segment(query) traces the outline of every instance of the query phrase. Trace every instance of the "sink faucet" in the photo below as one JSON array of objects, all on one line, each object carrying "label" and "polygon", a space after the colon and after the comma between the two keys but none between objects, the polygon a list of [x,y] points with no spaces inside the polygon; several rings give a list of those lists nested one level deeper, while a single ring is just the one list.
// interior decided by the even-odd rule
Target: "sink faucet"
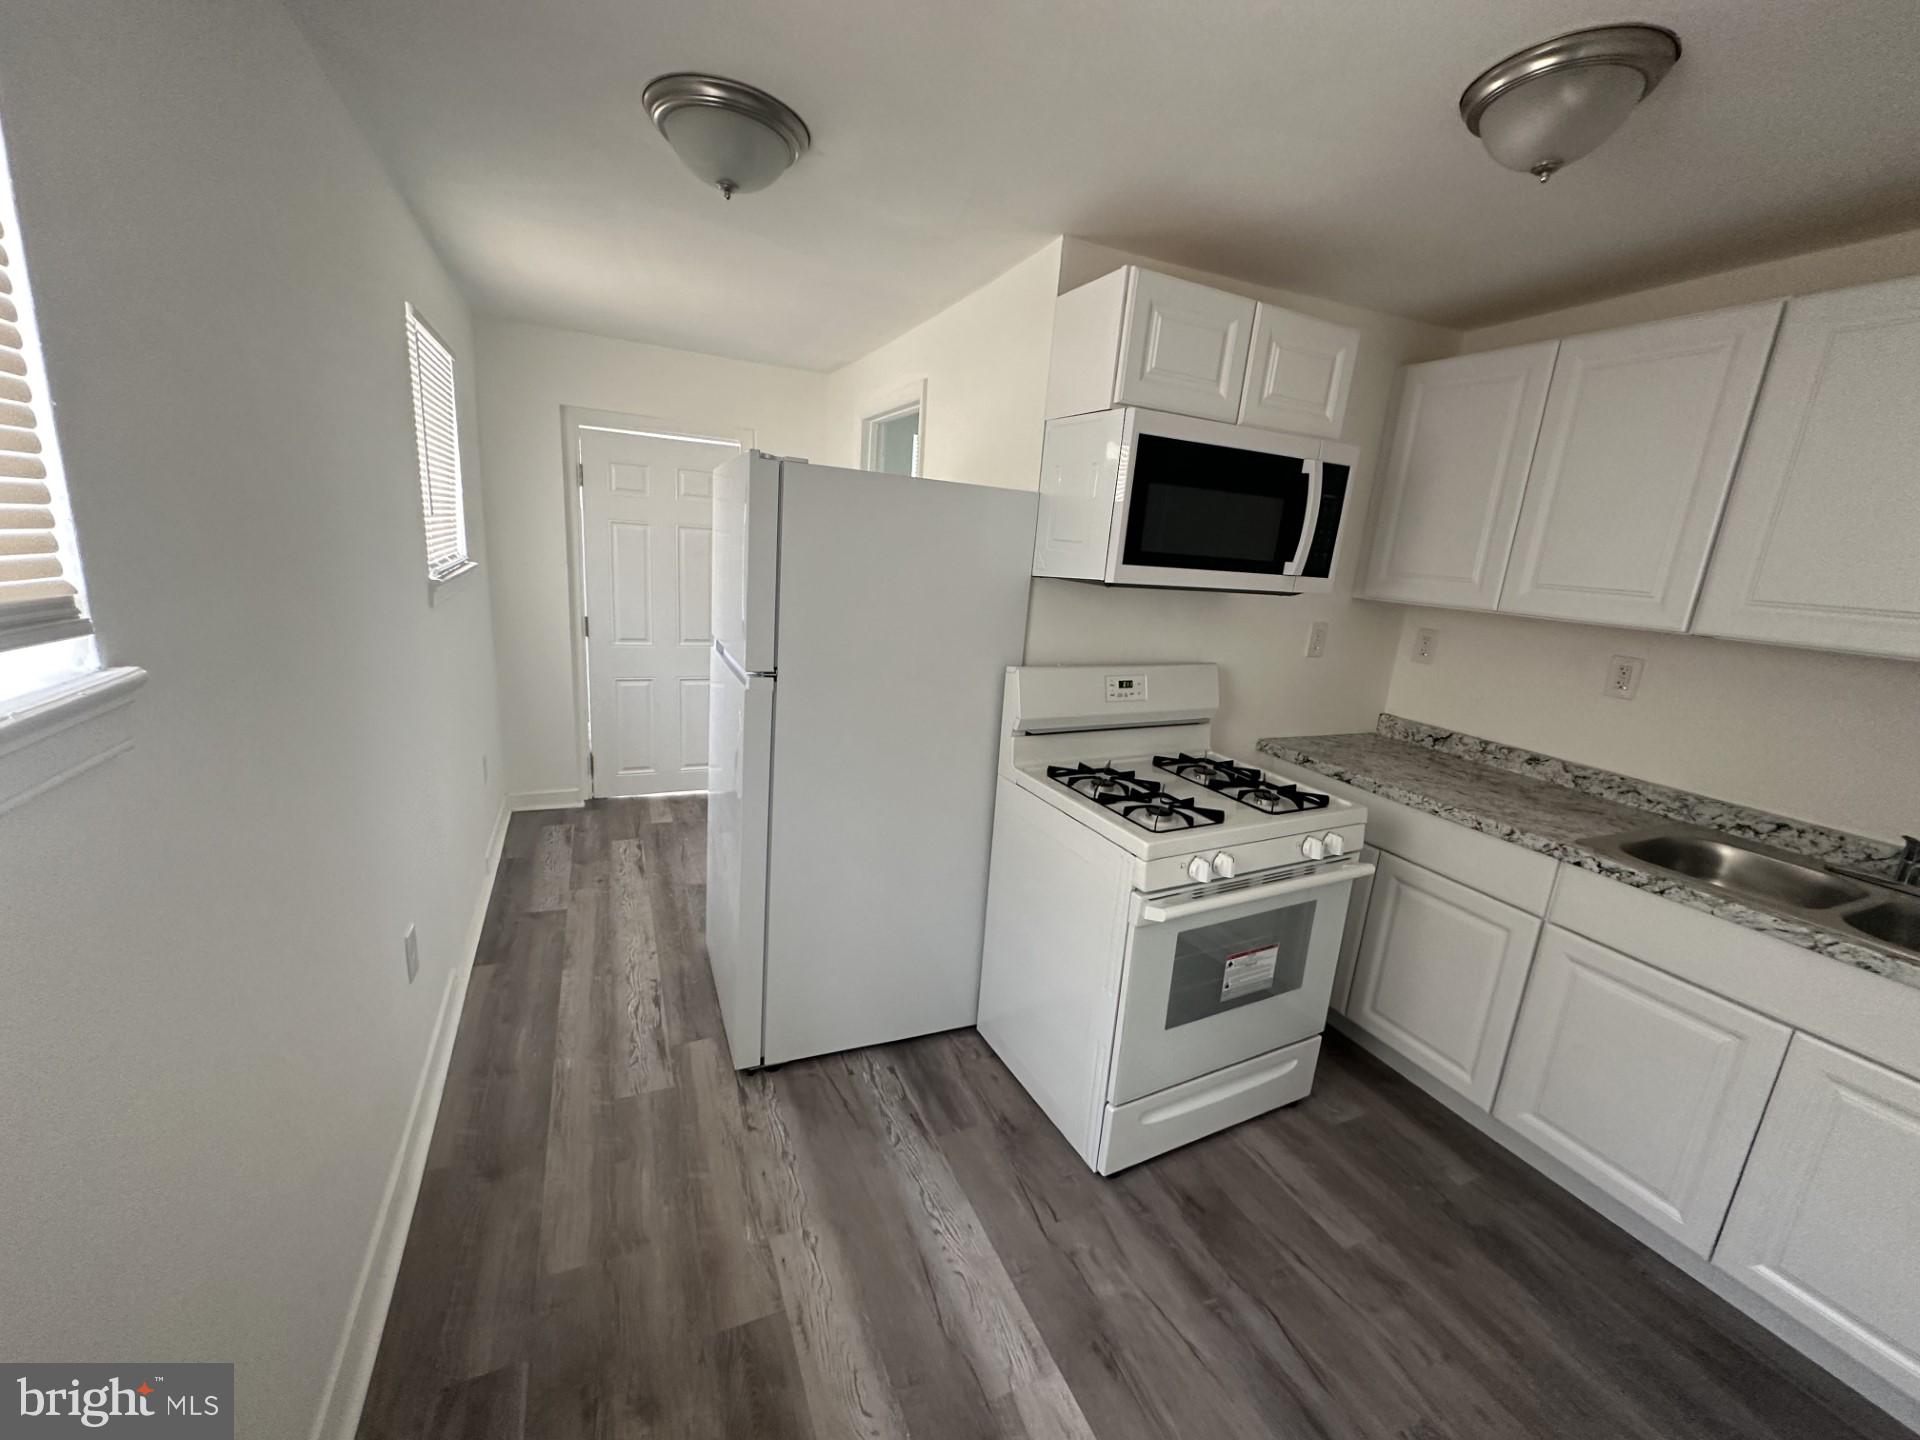
[{"label": "sink faucet", "polygon": [[1904,836],[1904,848],[1893,861],[1893,877],[1896,882],[1906,885],[1920,885],[1920,837]]},{"label": "sink faucet", "polygon": [[1874,866],[1853,866],[1827,862],[1826,868],[1835,873],[1920,895],[1920,837],[1904,836],[1904,846],[1900,853]]}]

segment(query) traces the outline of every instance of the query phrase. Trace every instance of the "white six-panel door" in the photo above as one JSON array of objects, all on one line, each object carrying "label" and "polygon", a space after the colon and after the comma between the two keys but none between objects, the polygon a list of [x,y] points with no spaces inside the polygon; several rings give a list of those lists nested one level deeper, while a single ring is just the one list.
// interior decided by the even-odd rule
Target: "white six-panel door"
[{"label": "white six-panel door", "polygon": [[1406,367],[1387,465],[1378,527],[1361,593],[1369,598],[1487,610],[1497,606],[1559,342],[1547,342]]},{"label": "white six-panel door", "polygon": [[710,684],[713,469],[738,451],[734,442],[644,434],[582,426],[577,432],[584,559],[593,794],[606,797],[704,790],[708,787],[708,700]]},{"label": "white six-panel door", "polygon": [[1833,649],[1920,657],[1920,402],[1920,277],[1792,299],[1788,305],[1736,477],[1692,629],[1700,633]]},{"label": "white six-panel door", "polygon": [[1504,612],[1640,628],[1683,631],[1690,618],[1782,308],[1778,300],[1573,338],[1560,344],[1499,605]]},{"label": "white six-panel door", "polygon": [[1710,1254],[1789,1042],[1788,1027],[1565,930],[1550,926],[1543,933],[1493,1113],[1543,1149],[1703,1257]]},{"label": "white six-panel door", "polygon": [[1392,855],[1381,852],[1345,1015],[1484,1109],[1492,1104],[1540,927],[1538,917]]},{"label": "white six-panel door", "polygon": [[1920,1083],[1801,1033],[1792,1042],[1713,1259],[1714,1264],[1911,1395],[1920,1400]]}]

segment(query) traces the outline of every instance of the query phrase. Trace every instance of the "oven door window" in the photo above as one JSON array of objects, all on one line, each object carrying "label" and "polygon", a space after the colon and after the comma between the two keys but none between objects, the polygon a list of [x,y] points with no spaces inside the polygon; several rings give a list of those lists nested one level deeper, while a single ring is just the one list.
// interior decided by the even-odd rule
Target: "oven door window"
[{"label": "oven door window", "polygon": [[1302,988],[1311,937],[1313,905],[1299,905],[1197,928],[1180,933],[1176,942],[1166,1008],[1166,1026],[1169,1030]]},{"label": "oven door window", "polygon": [[1224,447],[1152,434],[1137,436],[1123,546],[1123,562],[1128,565],[1280,575],[1294,559],[1307,518],[1309,487],[1308,463],[1304,457]]}]

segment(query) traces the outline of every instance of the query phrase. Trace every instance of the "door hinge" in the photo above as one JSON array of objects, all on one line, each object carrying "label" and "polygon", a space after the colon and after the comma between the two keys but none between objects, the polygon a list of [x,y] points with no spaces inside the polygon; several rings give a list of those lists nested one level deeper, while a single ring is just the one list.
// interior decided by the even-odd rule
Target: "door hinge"
[{"label": "door hinge", "polygon": [[576,481],[579,486],[584,487],[584,466],[583,462],[576,462]]},{"label": "door hinge", "polygon": [[583,616],[582,624],[583,628],[583,637],[590,636],[590,617]]},{"label": "door hinge", "polygon": [[589,757],[589,766],[590,788],[591,790],[596,774],[596,768],[595,757],[590,750]]}]

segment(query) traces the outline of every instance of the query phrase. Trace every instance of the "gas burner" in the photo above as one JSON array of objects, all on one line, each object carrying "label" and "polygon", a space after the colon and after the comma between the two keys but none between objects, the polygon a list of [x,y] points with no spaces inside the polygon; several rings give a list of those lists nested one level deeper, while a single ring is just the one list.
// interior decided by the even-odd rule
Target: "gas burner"
[{"label": "gas burner", "polygon": [[1154,767],[1218,791],[1228,785],[1248,785],[1260,782],[1263,777],[1257,769],[1239,765],[1229,760],[1208,756],[1193,756],[1183,753],[1174,757],[1154,756]]},{"label": "gas burner", "polygon": [[1196,805],[1192,800],[1160,792],[1138,801],[1113,803],[1112,807],[1125,818],[1144,829],[1155,832],[1201,828],[1221,824],[1225,819],[1225,812]]},{"label": "gas burner", "polygon": [[1265,813],[1276,814],[1327,808],[1331,798],[1321,793],[1302,789],[1294,785],[1262,779],[1248,784],[1229,784],[1213,787],[1229,798]]},{"label": "gas burner", "polygon": [[1108,807],[1123,801],[1143,800],[1158,794],[1162,788],[1158,782],[1139,779],[1131,770],[1119,770],[1109,766],[1093,764],[1078,764],[1066,766],[1049,766],[1048,777],[1077,793]]}]

